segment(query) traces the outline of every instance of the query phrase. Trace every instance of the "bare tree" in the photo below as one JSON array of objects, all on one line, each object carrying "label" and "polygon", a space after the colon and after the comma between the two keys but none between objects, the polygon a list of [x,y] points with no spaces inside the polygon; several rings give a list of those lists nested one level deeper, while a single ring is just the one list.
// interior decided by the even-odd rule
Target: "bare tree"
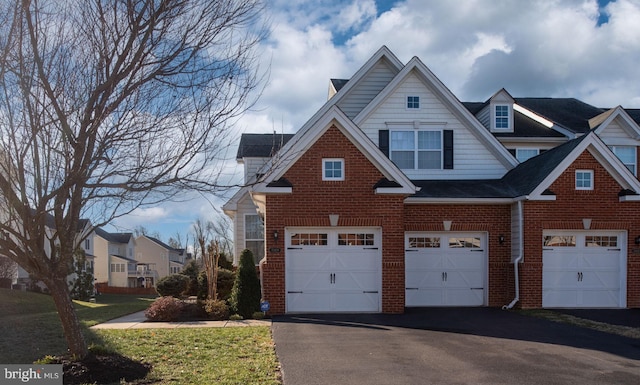
[{"label": "bare tree", "polygon": [[224,157],[230,128],[236,119],[251,106],[262,80],[257,69],[257,49],[264,36],[261,0],[80,0],[58,1],[21,0],[0,2],[0,192],[2,201],[0,231],[8,235],[0,238],[0,254],[8,256],[49,288],[60,316],[70,352],[76,357],[85,357],[88,351],[69,293],[66,280],[75,250],[93,228],[81,230],[81,218],[90,219],[94,227],[101,226],[140,207],[174,199],[185,189],[214,192],[220,187],[218,162]]},{"label": "bare tree", "polygon": [[0,279],[6,279],[13,280],[17,273],[17,264],[12,260],[6,257],[0,256]]},{"label": "bare tree", "polygon": [[219,244],[219,249],[220,253],[232,258],[233,252],[233,236],[232,232],[233,228],[233,224],[230,218],[222,214],[218,214],[214,221],[210,222],[211,224],[211,231],[214,236]]}]

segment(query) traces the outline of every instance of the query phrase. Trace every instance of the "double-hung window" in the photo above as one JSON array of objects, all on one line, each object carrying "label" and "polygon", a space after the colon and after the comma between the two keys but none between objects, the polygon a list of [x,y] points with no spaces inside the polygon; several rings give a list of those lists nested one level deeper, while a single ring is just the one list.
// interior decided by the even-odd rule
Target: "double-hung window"
[{"label": "double-hung window", "polygon": [[257,265],[264,256],[264,233],[262,219],[257,215],[251,214],[249,215],[245,215],[245,248],[251,250],[253,254],[255,264]]},{"label": "double-hung window", "polygon": [[631,172],[636,176],[636,147],[632,146],[610,146],[611,149],[614,153]]},{"label": "double-hung window", "polygon": [[495,130],[507,130],[510,128],[509,123],[509,105],[496,105],[494,110],[495,114],[494,118],[495,120]]},{"label": "double-hung window", "polygon": [[442,169],[442,131],[412,130],[408,131],[394,130],[390,132],[390,159],[401,169],[407,170],[412,169]]}]

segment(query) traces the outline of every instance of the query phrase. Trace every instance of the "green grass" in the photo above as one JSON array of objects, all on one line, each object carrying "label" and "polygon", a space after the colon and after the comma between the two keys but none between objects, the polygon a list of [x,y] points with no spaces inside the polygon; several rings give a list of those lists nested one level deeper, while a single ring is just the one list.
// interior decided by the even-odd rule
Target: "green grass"
[{"label": "green grass", "polygon": [[151,363],[154,367],[143,383],[166,384],[251,384],[280,385],[279,368],[272,341],[269,327],[237,327],[235,328],[202,328],[118,330],[112,329],[95,331],[96,344],[100,344],[109,350],[114,350],[133,359]]},{"label": "green grass", "polygon": [[[52,355],[63,354],[66,350],[66,343],[58,315],[51,297],[47,295],[4,289],[0,289],[0,346],[0,363],[30,363],[48,354]],[[104,321],[145,309],[152,302],[154,298],[125,295],[105,295],[98,296],[96,303],[74,301],[81,324],[86,328],[84,334],[88,334],[88,327]]]},{"label": "green grass", "polygon": [[[152,364],[153,368],[147,378],[138,383],[171,384],[252,384],[281,385],[278,365],[269,327],[207,328],[102,330],[93,330],[88,327],[104,321],[148,307],[152,299],[134,296],[105,294],[97,297],[97,303],[75,301],[75,305],[89,344],[93,346],[92,350],[114,351],[131,358]],[[59,320],[51,297],[41,294],[0,289],[0,364],[30,363],[47,355],[58,355],[65,353],[66,345]]]}]

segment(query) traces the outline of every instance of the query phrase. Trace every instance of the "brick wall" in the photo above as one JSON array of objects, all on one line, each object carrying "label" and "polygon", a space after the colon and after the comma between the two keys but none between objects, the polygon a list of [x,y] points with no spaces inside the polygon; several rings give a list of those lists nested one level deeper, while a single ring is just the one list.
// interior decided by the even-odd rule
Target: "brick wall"
[{"label": "brick wall", "polygon": [[[549,188],[556,194],[556,201],[530,201],[524,203],[525,235],[525,257],[521,272],[521,307],[542,307],[542,240],[544,229],[567,229],[584,230],[582,218],[591,218],[591,229],[612,230],[627,230],[628,237],[627,250],[627,307],[640,307],[640,247],[634,244],[634,238],[640,234],[640,203],[632,202],[620,202],[618,195],[621,187],[589,152],[585,151],[576,160]],[[594,190],[575,190],[575,169],[594,170]]]},{"label": "brick wall", "polygon": [[[284,177],[293,184],[293,193],[268,195],[266,199],[265,230],[267,255],[262,267],[263,295],[271,304],[271,314],[280,314],[285,312],[285,250],[284,228],[295,226],[330,226],[329,214],[339,214],[338,226],[370,226],[381,227],[383,235],[382,246],[382,311],[386,313],[400,313],[404,311],[404,278],[403,201],[406,195],[385,195],[375,194],[373,187],[384,175],[333,125],[286,172]],[[345,181],[322,181],[322,158],[343,158],[345,162]],[[276,230],[282,235],[275,241],[271,235]],[[278,248],[279,252],[271,251]]]}]

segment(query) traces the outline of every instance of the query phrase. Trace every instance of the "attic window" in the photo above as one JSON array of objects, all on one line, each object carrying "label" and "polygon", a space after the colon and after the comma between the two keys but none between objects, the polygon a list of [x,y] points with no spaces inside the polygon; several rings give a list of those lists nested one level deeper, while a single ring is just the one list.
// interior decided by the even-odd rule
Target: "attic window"
[{"label": "attic window", "polygon": [[593,170],[576,170],[575,186],[576,190],[593,190]]},{"label": "attic window", "polygon": [[322,180],[327,181],[344,181],[344,159],[332,159],[322,159]]},{"label": "attic window", "polygon": [[420,100],[419,96],[408,96],[407,99],[407,108],[410,109],[419,109],[420,107]]},{"label": "attic window", "polygon": [[510,121],[509,112],[509,105],[495,105],[495,130],[510,130],[509,119]]}]

